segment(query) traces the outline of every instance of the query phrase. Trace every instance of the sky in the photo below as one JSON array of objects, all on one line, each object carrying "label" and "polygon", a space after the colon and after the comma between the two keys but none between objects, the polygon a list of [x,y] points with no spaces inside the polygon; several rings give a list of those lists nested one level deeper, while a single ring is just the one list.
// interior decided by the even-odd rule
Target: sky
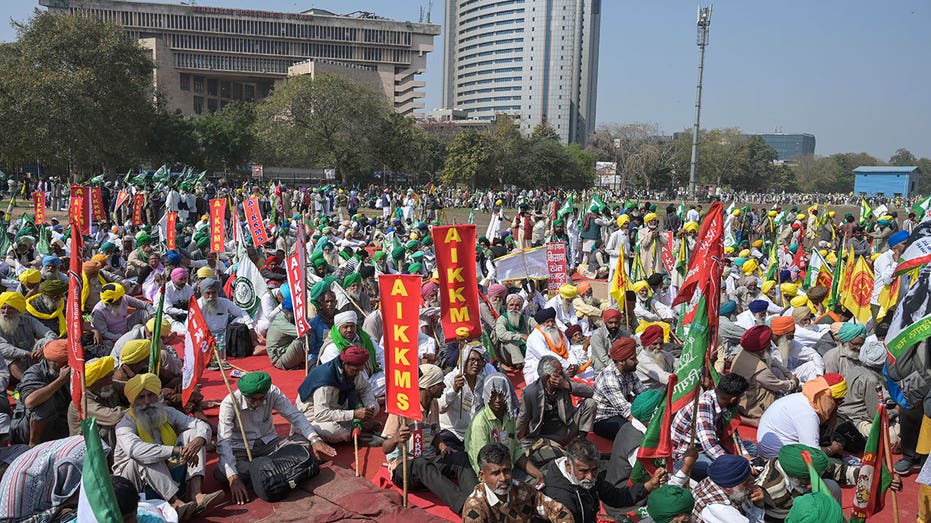
[{"label": "sky", "polygon": [[[839,152],[867,152],[885,161],[901,146],[920,157],[931,157],[931,57],[926,33],[931,25],[931,4],[926,0],[896,0],[888,2],[869,2],[858,0],[730,1],[715,4],[705,60],[701,128],[736,127],[746,132],[812,133],[816,138],[816,155],[827,155]],[[597,124],[651,123],[667,134],[693,126],[699,51],[696,42],[695,19],[697,4],[678,0],[602,0]],[[399,20],[417,21],[428,0],[196,0],[197,5],[296,12],[316,7],[340,14],[360,10]],[[428,58],[425,107],[427,111],[441,106],[443,33],[435,39],[435,50]],[[1,0],[0,21],[27,19],[39,2],[32,0]],[[432,23],[443,24],[444,0],[434,0]],[[15,40],[15,32],[6,23],[0,24],[0,41]]]}]

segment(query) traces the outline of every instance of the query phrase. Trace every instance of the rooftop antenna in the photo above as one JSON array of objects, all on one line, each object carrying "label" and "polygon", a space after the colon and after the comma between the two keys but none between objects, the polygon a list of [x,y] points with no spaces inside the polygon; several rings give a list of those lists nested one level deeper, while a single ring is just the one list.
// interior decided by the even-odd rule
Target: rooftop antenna
[{"label": "rooftop antenna", "polygon": [[423,23],[424,19],[424,7],[421,5],[419,9],[420,9],[419,19],[419,23]]},{"label": "rooftop antenna", "polygon": [[427,13],[427,23],[430,24],[431,22],[432,10],[433,4],[433,0],[429,0],[428,8]]}]

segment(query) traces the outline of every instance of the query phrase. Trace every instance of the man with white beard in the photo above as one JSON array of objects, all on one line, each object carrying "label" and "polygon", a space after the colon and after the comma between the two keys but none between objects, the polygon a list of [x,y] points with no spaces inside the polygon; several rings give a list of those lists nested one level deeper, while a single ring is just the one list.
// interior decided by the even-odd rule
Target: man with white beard
[{"label": "man with white beard", "polygon": [[51,255],[47,255],[42,258],[42,263],[41,274],[43,282],[50,280],[59,280],[67,284],[68,280],[67,275],[60,272],[60,266],[61,260],[57,256]]},{"label": "man with white beard", "polygon": [[384,351],[382,347],[373,341],[364,330],[358,328],[358,315],[353,311],[346,311],[335,315],[333,325],[324,341],[319,358],[318,365],[322,365],[333,359],[337,358],[343,350],[350,346],[359,346],[366,350],[371,356],[363,367],[372,389],[374,396],[382,403],[386,392]]},{"label": "man with white beard", "polygon": [[785,367],[781,361],[773,357],[772,336],[772,329],[764,325],[749,328],[740,339],[741,347],[731,365],[730,373],[740,376],[747,380],[749,386],[745,394],[741,396],[737,410],[745,424],[756,427],[764,411],[778,398],[796,391],[799,386],[799,380]]},{"label": "man with white beard", "polygon": [[55,340],[46,344],[41,351],[43,358],[24,372],[18,387],[20,396],[13,414],[10,430],[13,443],[29,444],[31,447],[44,442],[67,436],[67,408],[70,402],[70,370],[67,365],[68,361],[68,340]]},{"label": "man with white beard", "polygon": [[744,457],[732,454],[724,454],[713,461],[708,468],[708,476],[699,482],[692,490],[695,501],[693,516],[695,520],[705,523],[731,523],[755,521],[762,521],[763,516],[762,506],[764,499],[763,490],[753,484],[754,478],[751,472],[750,462]]},{"label": "man with white beard", "polygon": [[537,369],[540,359],[546,356],[552,356],[557,359],[569,378],[577,376],[582,379],[592,379],[595,375],[590,367],[579,375],[580,364],[575,355],[570,349],[569,342],[564,333],[556,324],[556,311],[549,307],[537,311],[534,317],[537,325],[528,337],[526,343],[526,351],[523,372],[526,384],[530,385],[538,380]]},{"label": "man with white beard", "polygon": [[347,275],[343,280],[342,286],[348,295],[362,311],[366,315],[371,313],[372,309],[371,299],[362,286],[362,278],[360,273],[356,272]]},{"label": "man with white beard", "polygon": [[765,325],[767,318],[767,310],[769,306],[769,302],[765,300],[754,300],[749,303],[746,310],[737,315],[736,325],[747,329],[759,325]]},{"label": "man with white beard", "polygon": [[447,370],[456,364],[458,357],[458,351],[448,354],[449,346],[444,343],[445,339],[440,313],[439,285],[431,281],[426,281],[421,288],[422,303],[419,314],[419,328],[422,333],[436,340],[437,344],[437,365]]},{"label": "man with white beard", "polygon": [[69,288],[68,283],[57,279],[43,281],[39,287],[40,293],[26,299],[26,314],[36,319],[52,331],[60,335],[65,335],[67,328],[65,318],[64,303],[63,299]]},{"label": "man with white beard", "polygon": [[[193,287],[188,282],[188,270],[184,268],[179,267],[172,270],[170,274],[170,282],[164,286],[165,297],[164,304],[164,313],[173,320],[179,323],[183,323],[187,318],[187,311],[190,299],[194,293]],[[160,293],[154,298],[153,303],[158,303],[160,300]]]},{"label": "man with white beard", "polygon": [[796,322],[800,325],[810,322],[811,311],[807,306],[793,308],[792,316],[781,316],[773,318],[771,322],[771,328],[773,332],[773,343],[776,347],[779,358],[785,364],[786,368],[794,374],[802,384],[825,373],[825,364],[821,355],[813,349],[805,346],[794,338],[798,328]]},{"label": "man with white beard", "polygon": [[[152,304],[127,295],[123,286],[118,283],[107,283],[101,287],[100,300],[94,307],[92,313],[92,326],[100,335],[100,343],[105,349],[104,354],[109,354],[115,342],[133,326],[143,323],[156,313]],[[130,305],[136,310],[130,315],[127,310]]]},{"label": "man with white beard", "polygon": [[574,285],[568,284],[564,284],[559,289],[557,295],[552,298],[546,303],[546,307],[552,309],[555,313],[556,326],[562,331],[565,331],[569,326],[578,324],[583,327],[583,333],[589,336],[588,326],[587,322],[578,318],[573,302],[578,295],[578,290]]},{"label": "man with white beard", "polygon": [[[212,502],[220,500],[224,495],[223,490],[206,494],[202,492],[206,460],[205,444],[211,439],[211,429],[207,423],[166,406],[159,395],[162,387],[158,376],[147,373],[134,376],[125,385],[125,395],[131,406],[116,427],[117,445],[114,450],[113,474],[130,480],[140,493],[147,486],[178,510],[179,520],[183,521],[192,516],[194,510],[204,511]],[[173,475],[171,470],[182,464],[186,466],[187,493],[180,492],[180,482]]]},{"label": "man with white beard", "polygon": [[498,355],[501,360],[500,364],[506,369],[520,370],[523,366],[525,346],[529,335],[535,327],[535,322],[528,315],[523,312],[524,299],[518,294],[509,294],[506,299],[506,311],[497,318],[494,329],[498,343]]},{"label": "man with white beard", "polygon": [[0,353],[4,358],[10,373],[16,380],[21,380],[25,371],[36,362],[42,360],[43,348],[48,342],[56,339],[57,335],[31,316],[21,316],[26,307],[26,300],[21,294],[11,291],[0,293]]},{"label": "man with white beard", "polygon": [[[206,325],[215,339],[225,339],[227,328],[233,322],[243,323],[248,327],[253,347],[257,344],[253,318],[227,298],[218,296],[220,282],[210,277],[201,281],[200,287],[201,293],[198,303],[201,309]],[[212,361],[211,365],[216,365]]]},{"label": "man with white beard", "polygon": [[638,364],[636,373],[640,380],[647,389],[665,390],[671,373],[675,370],[675,359],[673,355],[664,349],[663,336],[663,329],[658,325],[650,325],[640,335],[641,348],[637,355]]},{"label": "man with white beard", "polygon": [[[127,402],[115,385],[113,378],[115,367],[115,359],[111,356],[107,356],[88,361],[85,365],[85,395],[86,405],[85,416],[96,418],[99,431],[102,439],[110,448],[114,448],[116,444],[115,427],[123,417],[129,406]],[[81,419],[73,402],[68,405],[68,422],[70,435],[82,435]]]}]

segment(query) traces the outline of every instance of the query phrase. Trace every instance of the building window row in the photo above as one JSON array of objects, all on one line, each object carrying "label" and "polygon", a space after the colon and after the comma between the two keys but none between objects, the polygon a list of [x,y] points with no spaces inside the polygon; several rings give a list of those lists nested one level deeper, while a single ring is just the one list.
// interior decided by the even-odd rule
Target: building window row
[{"label": "building window row", "polygon": [[460,45],[467,42],[484,38],[520,33],[520,34],[524,33],[524,28],[517,28],[495,31],[490,31],[473,35],[468,37],[459,39],[458,42]]},{"label": "building window row", "polygon": [[492,41],[482,42],[477,44],[473,44],[468,46],[462,46],[458,49],[460,53],[474,49],[479,48],[494,46],[498,46],[516,44],[523,43],[525,39],[521,38],[513,38],[509,39],[497,40]]},{"label": "building window row", "polygon": [[483,57],[495,55],[508,54],[518,52],[522,52],[524,48],[507,48],[501,49],[497,49],[468,54],[459,56],[458,61],[462,62],[468,60]]},{"label": "building window row", "polygon": [[508,67],[506,68],[500,68],[477,71],[473,71],[457,75],[457,79],[460,80],[465,78],[469,78],[481,75],[492,74],[501,74],[517,72],[522,72],[524,67]]},{"label": "building window row", "polygon": [[482,20],[486,20],[492,18],[497,18],[516,15],[514,14],[522,14],[526,11],[522,9],[518,9],[499,11],[490,13],[486,13],[468,18],[460,18],[459,25],[461,26],[470,24]]},{"label": "building window row", "polygon": [[525,20],[523,18],[503,20],[483,24],[465,28],[459,27],[459,34],[462,34],[494,27],[504,26],[518,24],[523,24]]},{"label": "building window row", "polygon": [[494,8],[498,8],[518,4],[524,4],[524,0],[507,0],[499,2],[485,4],[469,9],[463,10],[462,7],[473,4],[475,2],[466,2],[460,5],[460,8],[458,16],[462,17],[476,12]]},{"label": "building window row", "polygon": [[179,68],[261,73],[276,74],[287,74],[288,68],[294,61],[240,56],[205,55],[185,53],[175,53],[175,66]]},{"label": "building window row", "polygon": [[475,80],[461,83],[457,84],[457,88],[469,87],[473,85],[482,85],[494,83],[518,82],[522,81],[522,76],[514,76],[512,77],[498,77],[479,80]]},{"label": "building window row", "polygon": [[457,69],[462,70],[477,67],[482,67],[494,64],[503,63],[507,63],[522,62],[524,58],[520,57],[513,58],[507,58],[491,60],[476,62],[469,64],[460,65]]}]

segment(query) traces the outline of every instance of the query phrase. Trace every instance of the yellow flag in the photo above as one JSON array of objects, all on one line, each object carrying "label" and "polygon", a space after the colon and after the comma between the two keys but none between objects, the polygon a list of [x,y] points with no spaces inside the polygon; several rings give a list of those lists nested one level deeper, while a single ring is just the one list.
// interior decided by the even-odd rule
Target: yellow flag
[{"label": "yellow flag", "polygon": [[870,304],[873,288],[874,277],[872,271],[862,256],[859,256],[856,261],[851,272],[847,276],[848,291],[844,295],[843,304],[859,322],[865,324],[872,318]]},{"label": "yellow flag", "polygon": [[625,298],[626,291],[629,285],[628,279],[626,273],[626,266],[623,245],[619,250],[619,254],[610,287],[609,293],[618,304],[619,310],[623,311],[625,306],[626,299]]}]

